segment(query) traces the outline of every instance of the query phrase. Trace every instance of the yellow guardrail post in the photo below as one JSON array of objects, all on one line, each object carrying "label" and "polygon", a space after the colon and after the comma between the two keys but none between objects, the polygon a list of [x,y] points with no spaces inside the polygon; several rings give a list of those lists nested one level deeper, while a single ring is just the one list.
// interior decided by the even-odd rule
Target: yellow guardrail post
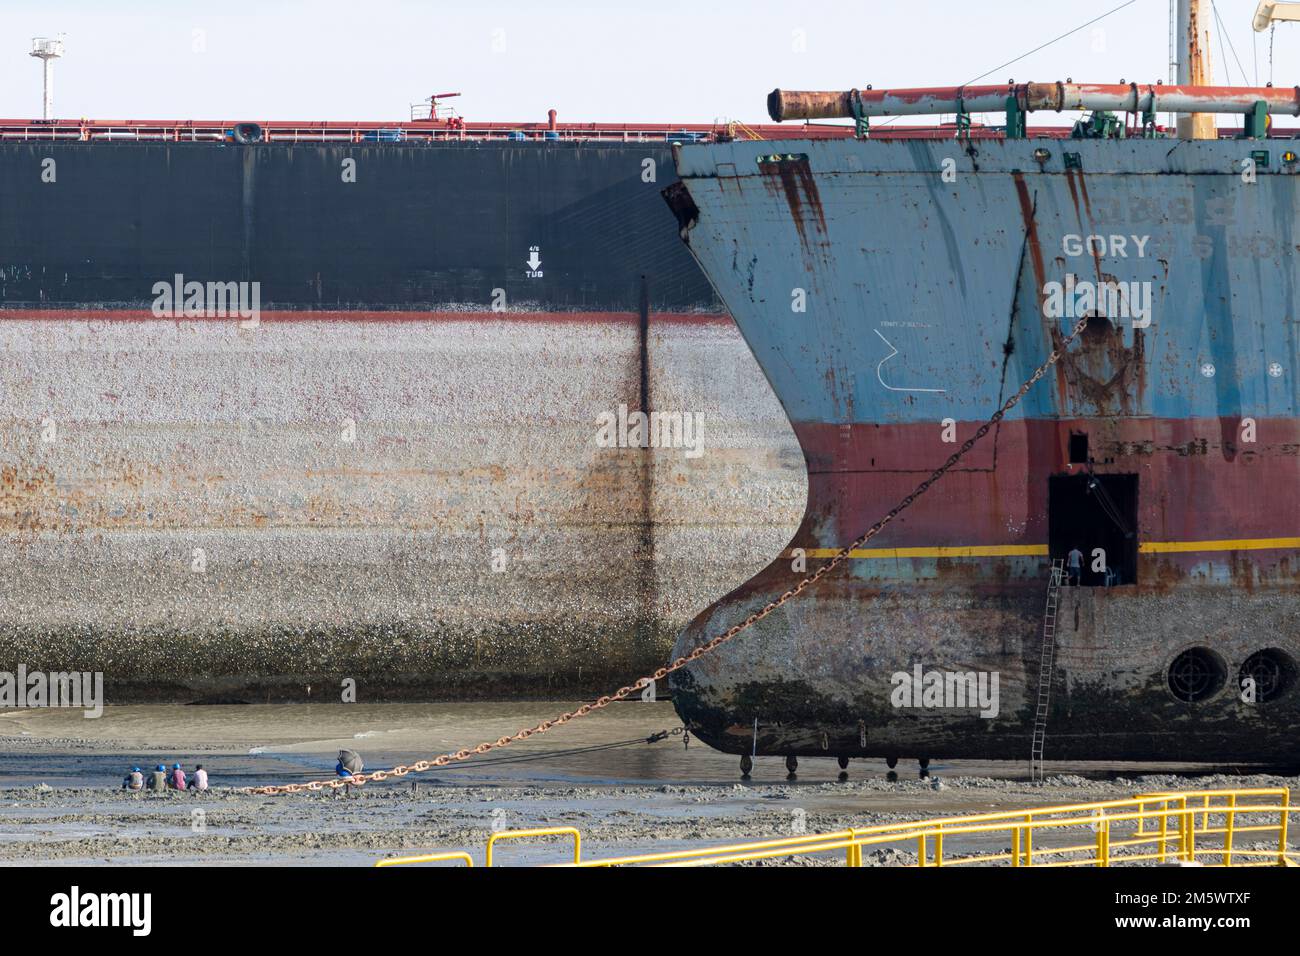
[{"label": "yellow guardrail post", "polygon": [[1016,825],[1013,829],[1013,835],[1012,858],[1011,865],[1018,868],[1021,864],[1020,862],[1021,846],[1021,838],[1022,828]]},{"label": "yellow guardrail post", "polygon": [[1226,812],[1226,818],[1225,851],[1223,857],[1223,866],[1231,866],[1234,838],[1236,807],[1236,794],[1229,794]]},{"label": "yellow guardrail post", "polygon": [[942,857],[943,853],[943,824],[940,823],[935,835],[934,866],[943,867]]},{"label": "yellow guardrail post", "polygon": [[1095,861],[1097,866],[1102,867],[1109,866],[1109,821],[1105,815],[1104,810],[1099,810],[1095,820],[1097,834],[1095,852]]},{"label": "yellow guardrail post", "polygon": [[1028,867],[1033,865],[1032,861],[1033,847],[1033,814],[1026,814],[1025,819],[1026,823],[1024,845],[1025,861],[1024,865]]},{"label": "yellow guardrail post", "polygon": [[1167,862],[1168,838],[1168,824],[1169,800],[1162,801],[1162,810],[1160,818],[1160,824],[1159,861],[1163,863]]},{"label": "yellow guardrail post", "polygon": [[862,866],[862,849],[861,844],[856,842],[857,834],[856,830],[850,829],[849,834],[850,843],[846,848],[846,866],[858,868]]},{"label": "yellow guardrail post", "polygon": [[574,842],[573,863],[580,863],[581,839],[579,831],[572,827],[551,827],[520,830],[495,832],[489,837],[485,853],[485,866],[490,868],[493,864],[493,852],[495,843],[501,840],[556,835],[572,835]]},{"label": "yellow guardrail post", "polygon": [[1188,817],[1186,811],[1186,796],[1170,798],[1166,807],[1167,815],[1177,816],[1178,824],[1178,847],[1174,859],[1187,859],[1186,855],[1189,844],[1188,825]]},{"label": "yellow guardrail post", "polygon": [[1179,811],[1182,827],[1182,847],[1181,858],[1187,861],[1195,861],[1195,809],[1187,807],[1185,799]]},{"label": "yellow guardrail post", "polygon": [[918,866],[923,867],[927,866],[926,860],[927,850],[927,845],[926,836],[923,832],[918,835]]},{"label": "yellow guardrail post", "polygon": [[1287,855],[1289,807],[1290,792],[1288,788],[1283,790],[1280,801],[1281,805],[1279,836],[1279,864],[1285,865],[1287,861]]}]

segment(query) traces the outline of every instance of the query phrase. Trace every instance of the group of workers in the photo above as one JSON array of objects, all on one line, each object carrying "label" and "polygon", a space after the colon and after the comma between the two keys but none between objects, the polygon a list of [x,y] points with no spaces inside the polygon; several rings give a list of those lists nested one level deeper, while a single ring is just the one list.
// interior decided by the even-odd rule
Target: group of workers
[{"label": "group of workers", "polygon": [[[132,791],[146,791],[163,792],[167,790],[189,791],[207,791],[209,787],[208,775],[202,764],[196,765],[194,772],[187,776],[180,763],[175,763],[169,772],[165,764],[160,764],[147,776],[138,766],[132,768],[123,779],[122,789]],[[335,773],[350,784],[353,776],[362,772],[365,766],[359,754],[350,750],[340,750]]]},{"label": "group of workers", "polygon": [[164,763],[160,764],[146,777],[140,767],[133,767],[123,779],[122,789],[134,791],[147,790],[157,792],[169,790],[179,790],[207,791],[208,787],[208,774],[201,764],[196,766],[195,771],[187,777],[185,772],[179,763],[175,763],[169,772]]}]

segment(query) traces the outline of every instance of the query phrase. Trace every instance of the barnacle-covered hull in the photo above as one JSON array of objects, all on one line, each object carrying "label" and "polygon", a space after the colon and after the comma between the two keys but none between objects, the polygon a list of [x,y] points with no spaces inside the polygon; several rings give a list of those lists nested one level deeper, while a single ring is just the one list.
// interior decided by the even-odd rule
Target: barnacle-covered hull
[{"label": "barnacle-covered hull", "polygon": [[[667,143],[573,141],[295,142],[286,137],[260,143],[27,141],[0,143],[0,670],[103,671],[107,700],[336,700],[350,678],[361,700],[539,696],[596,692],[657,666],[694,611],[754,572],[797,524],[805,480],[793,435],[759,370],[673,229],[658,193],[673,168]],[[609,446],[598,441],[600,417],[624,407],[696,415],[703,454],[678,447]],[[260,316],[190,314],[156,295],[182,282],[258,283]]]}]

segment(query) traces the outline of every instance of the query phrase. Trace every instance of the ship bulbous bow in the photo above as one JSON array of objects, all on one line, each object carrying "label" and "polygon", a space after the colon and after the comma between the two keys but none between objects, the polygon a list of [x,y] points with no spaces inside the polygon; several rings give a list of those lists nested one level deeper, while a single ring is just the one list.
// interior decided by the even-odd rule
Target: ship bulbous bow
[{"label": "ship bulbous bow", "polygon": [[1061,358],[966,455],[886,528],[813,586],[672,677],[673,698],[686,725],[715,748],[742,754],[1029,759],[1035,734],[1045,725],[1047,759],[1235,762],[1288,766],[1300,761],[1300,604],[1300,499],[1271,492],[1300,482],[1300,349],[1284,321],[1300,307],[1295,160],[1286,143],[1103,138],[941,139],[734,142],[680,147],[675,210],[690,209],[690,249],[731,313],[791,421],[808,467],[808,507],[795,539],[762,572],[702,612],[676,641],[681,656],[778,599],[906,497],[1058,350]]}]

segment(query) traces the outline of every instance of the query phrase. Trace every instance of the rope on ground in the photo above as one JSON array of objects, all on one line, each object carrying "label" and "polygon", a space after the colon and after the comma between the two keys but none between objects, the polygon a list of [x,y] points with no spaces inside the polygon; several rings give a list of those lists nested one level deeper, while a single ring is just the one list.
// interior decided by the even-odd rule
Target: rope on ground
[{"label": "rope on ground", "polygon": [[954,453],[883,517],[850,543],[842,548],[815,572],[742,621],[651,674],[606,696],[511,735],[427,760],[332,780],[247,788],[248,793],[268,795],[330,789],[402,777],[463,761],[529,738],[590,714],[662,680],[734,638],[822,580],[910,506],[962,459],[1027,393],[1060,358],[1064,350],[1082,333],[1089,321],[1085,318],[1077,323],[1071,332],[1010,398]]}]

